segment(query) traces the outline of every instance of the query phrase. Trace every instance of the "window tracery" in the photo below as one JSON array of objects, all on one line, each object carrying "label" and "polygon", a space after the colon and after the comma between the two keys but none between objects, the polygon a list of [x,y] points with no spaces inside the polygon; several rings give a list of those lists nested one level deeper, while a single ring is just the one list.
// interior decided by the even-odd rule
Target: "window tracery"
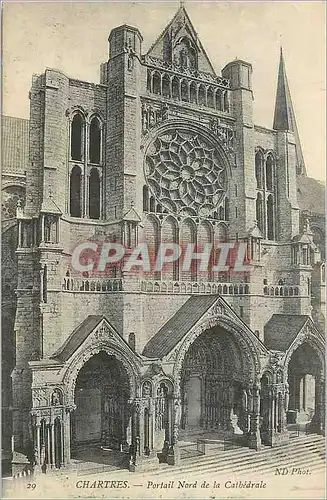
[{"label": "window tracery", "polygon": [[184,130],[173,130],[168,132],[164,132],[154,140],[149,149],[145,159],[145,173],[150,190],[163,207],[172,212],[187,215],[211,216],[216,207],[220,204],[225,194],[227,186],[226,169],[214,145],[202,135]]}]

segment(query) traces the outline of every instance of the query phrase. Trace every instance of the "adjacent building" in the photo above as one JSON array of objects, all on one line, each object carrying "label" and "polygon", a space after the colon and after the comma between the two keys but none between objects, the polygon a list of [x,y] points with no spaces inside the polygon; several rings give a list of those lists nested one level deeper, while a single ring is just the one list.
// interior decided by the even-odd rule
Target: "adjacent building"
[{"label": "adjacent building", "polygon": [[[282,51],[280,57],[275,112],[271,130],[253,123],[252,63],[235,58],[217,73],[208,57],[183,6],[145,54],[142,49],[143,36],[137,27],[121,25],[110,32],[108,60],[101,65],[100,84],[74,79],[53,68],[33,77],[30,95],[30,120],[4,117],[4,163],[2,176],[3,224],[3,399],[6,422],[4,445],[10,448],[10,435],[16,451],[24,453],[33,447],[37,464],[52,467],[68,465],[82,446],[104,444],[119,451],[136,450],[136,465],[153,466],[158,454],[169,463],[178,463],[180,437],[203,428],[225,437],[240,436],[245,447],[277,446],[288,440],[287,415],[296,410],[299,420],[307,421],[312,432],[324,433],[325,356],[324,351],[324,185],[307,176]],[[106,243],[122,242],[130,254],[144,240],[156,251],[162,243],[212,245],[216,249],[219,242],[245,243],[248,271],[219,271],[196,264],[190,270],[177,263],[149,272],[136,268],[127,269],[123,261],[102,273],[73,270],[70,257],[78,244],[91,241],[101,247]]]}]

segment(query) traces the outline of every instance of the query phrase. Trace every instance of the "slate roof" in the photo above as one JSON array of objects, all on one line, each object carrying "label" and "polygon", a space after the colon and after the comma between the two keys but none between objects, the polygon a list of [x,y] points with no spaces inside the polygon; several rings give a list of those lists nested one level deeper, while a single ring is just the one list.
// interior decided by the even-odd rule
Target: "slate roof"
[{"label": "slate roof", "polygon": [[287,78],[283,54],[282,47],[280,53],[280,57],[278,77],[275,108],[273,127],[274,130],[290,131],[294,133],[296,148],[295,147],[296,156],[297,170],[302,173],[306,173],[305,165],[300,140],[292,100]]},{"label": "slate roof", "polygon": [[274,314],[265,326],[264,331],[264,345],[270,350],[276,350],[286,352],[298,334],[305,324],[311,318],[307,315],[296,315],[278,314]]},{"label": "slate roof", "polygon": [[62,345],[51,357],[51,359],[55,359],[59,361],[63,362],[67,361],[74,352],[79,348],[89,335],[94,329],[105,317],[102,315],[89,315],[70,335],[67,339]]},{"label": "slate roof", "polygon": [[8,172],[9,173],[24,174],[28,166],[28,158],[29,150],[28,152],[29,134],[29,120],[26,119],[8,116],[2,116],[2,173]]},{"label": "slate roof", "polygon": [[301,211],[306,211],[306,210],[315,214],[325,215],[325,186],[323,182],[306,176],[301,176],[297,176],[297,197],[299,206]]},{"label": "slate roof", "polygon": [[217,295],[209,295],[205,296],[191,296],[186,302],[162,327],[148,342],[145,346],[142,354],[149,358],[162,358],[170,352],[186,334],[199,320],[203,315],[214,303],[217,299]]},{"label": "slate roof", "polygon": [[206,61],[208,68],[208,72],[212,73],[212,75],[216,75],[215,70],[206,52],[203,47],[201,42],[198,38],[197,32],[194,27],[184,6],[182,4],[172,19],[156,39],[147,52],[148,55],[152,55],[156,52],[156,48],[163,42],[166,34],[171,32],[173,28],[177,28],[177,32],[181,26],[185,24],[194,41],[196,39],[196,44],[200,50]]}]

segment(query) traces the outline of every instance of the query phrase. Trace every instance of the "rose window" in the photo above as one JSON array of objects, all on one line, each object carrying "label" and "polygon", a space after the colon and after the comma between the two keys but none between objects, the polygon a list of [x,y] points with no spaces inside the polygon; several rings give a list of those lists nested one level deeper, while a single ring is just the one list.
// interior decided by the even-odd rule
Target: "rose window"
[{"label": "rose window", "polygon": [[203,136],[185,131],[174,131],[162,134],[154,140],[147,152],[145,162],[145,170],[147,181],[151,191],[164,208],[171,212],[190,215],[210,216],[211,212],[220,204],[226,190],[226,172],[225,167],[213,143]]}]

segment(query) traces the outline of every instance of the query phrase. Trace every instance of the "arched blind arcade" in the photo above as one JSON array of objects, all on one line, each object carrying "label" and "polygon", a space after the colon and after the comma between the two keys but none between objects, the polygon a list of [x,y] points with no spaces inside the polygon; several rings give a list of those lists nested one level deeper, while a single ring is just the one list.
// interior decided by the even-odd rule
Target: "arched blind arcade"
[{"label": "arched blind arcade", "polygon": [[89,215],[91,219],[100,219],[100,177],[97,168],[92,168],[89,179]]},{"label": "arched blind arcade", "polygon": [[84,133],[84,121],[81,115],[78,112],[74,117],[72,121],[71,128],[71,159],[77,161],[82,161],[82,157]]},{"label": "arched blind arcade", "polygon": [[81,217],[81,169],[76,165],[72,170],[70,177],[70,215],[73,217]]},{"label": "arched blind arcade", "polygon": [[89,151],[89,155],[90,163],[99,164],[101,159],[101,129],[99,121],[95,116],[91,121],[90,128]]}]

